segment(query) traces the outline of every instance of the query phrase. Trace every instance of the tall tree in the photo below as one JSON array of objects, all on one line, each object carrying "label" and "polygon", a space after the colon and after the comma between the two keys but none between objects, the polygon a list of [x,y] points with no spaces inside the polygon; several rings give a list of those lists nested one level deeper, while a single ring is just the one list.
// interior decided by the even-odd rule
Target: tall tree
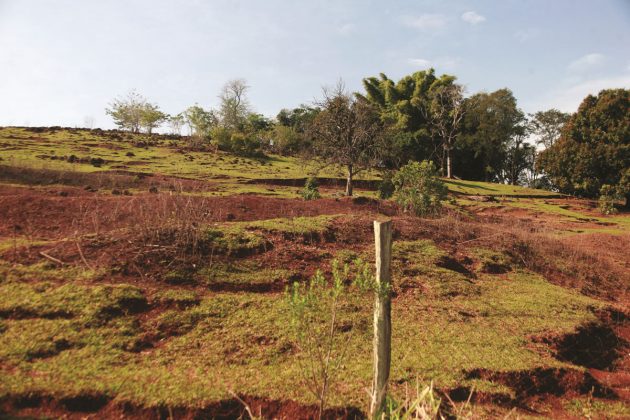
[{"label": "tall tree", "polygon": [[461,129],[460,125],[465,111],[463,92],[463,86],[453,83],[433,85],[429,92],[430,101],[426,111],[428,115],[430,131],[435,134],[442,148],[445,160],[442,164],[442,169],[446,168],[446,177],[450,179],[452,176],[451,154],[458,135]]},{"label": "tall tree", "polygon": [[147,101],[143,96],[132,90],[124,97],[119,97],[113,100],[106,109],[106,114],[110,115],[113,119],[115,124],[122,130],[128,130],[133,133],[137,133],[140,131],[143,109]]},{"label": "tall tree", "polygon": [[209,135],[211,129],[218,124],[218,119],[212,110],[206,110],[197,104],[196,104],[186,109],[183,114],[185,120],[190,130],[190,134],[199,137],[204,137]]},{"label": "tall tree", "polygon": [[223,87],[219,96],[220,102],[220,106],[219,113],[222,126],[229,129],[238,130],[242,130],[247,120],[250,110],[250,106],[246,94],[249,87],[244,79],[235,79],[227,82]]},{"label": "tall tree", "polygon": [[563,130],[560,139],[549,148],[542,152],[539,161],[556,188],[563,192],[590,197],[596,197],[603,185],[615,186],[626,199],[626,206],[630,208],[630,185],[625,181],[630,163],[630,89],[601,90],[597,96],[590,95],[585,98],[577,111],[569,120]]},{"label": "tall tree", "polygon": [[422,160],[434,158],[438,145],[433,143],[428,125],[429,121],[427,110],[429,103],[429,90],[437,84],[447,84],[453,81],[455,77],[443,75],[439,78],[435,77],[434,69],[420,71],[404,77],[395,82],[382,73],[377,77],[371,77],[363,79],[363,84],[366,94],[360,96],[368,101],[378,108],[382,120],[390,129],[388,140],[386,163],[393,167],[399,167],[405,164],[410,160]]},{"label": "tall tree", "polygon": [[378,161],[383,135],[383,124],[379,117],[376,107],[362,98],[357,98],[346,91],[344,85],[340,82],[333,90],[324,90],[324,99],[318,104],[321,110],[314,119],[309,128],[309,134],[313,139],[313,148],[315,153],[327,163],[344,166],[347,172],[346,195],[353,196],[353,179],[356,174],[375,165]]},{"label": "tall tree", "polygon": [[145,129],[146,133],[152,134],[153,130],[158,127],[168,119],[168,115],[160,110],[158,106],[149,102],[145,102],[141,107],[140,120],[140,126]]},{"label": "tall tree", "polygon": [[545,149],[550,147],[559,139],[563,127],[569,119],[571,115],[560,111],[556,109],[552,109],[545,111],[539,111],[532,115],[531,114],[532,133],[536,138],[536,143],[543,146]]},{"label": "tall tree", "polygon": [[466,179],[492,181],[499,181],[505,164],[508,144],[519,129],[519,125],[523,118],[523,112],[518,109],[516,101],[510,89],[501,89],[491,93],[484,92],[473,95],[465,100],[466,111],[462,123],[462,132],[455,146],[454,154],[456,158],[454,162],[454,172]]},{"label": "tall tree", "polygon": [[172,115],[168,117],[168,123],[170,127],[171,131],[172,134],[176,134],[180,136],[182,128],[186,122],[186,120],[183,112],[175,115]]},{"label": "tall tree", "polygon": [[522,121],[516,126],[514,132],[507,144],[505,156],[505,162],[502,173],[501,181],[514,185],[525,183],[525,178],[527,175],[532,176],[534,171],[535,156],[536,152],[534,145],[527,142],[527,138],[530,137],[532,126],[523,114]]}]

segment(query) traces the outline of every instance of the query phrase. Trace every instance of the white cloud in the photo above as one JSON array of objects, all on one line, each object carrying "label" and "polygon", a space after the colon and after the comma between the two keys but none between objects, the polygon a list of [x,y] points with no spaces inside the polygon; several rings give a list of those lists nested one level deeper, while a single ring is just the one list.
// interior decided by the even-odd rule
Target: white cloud
[{"label": "white cloud", "polygon": [[351,34],[355,32],[357,28],[357,25],[353,23],[347,23],[342,25],[337,29],[337,30],[339,34],[343,35],[347,35]]},{"label": "white cloud", "polygon": [[409,64],[415,67],[423,68],[427,68],[431,67],[432,64],[430,60],[419,58],[413,58],[408,60]]},{"label": "white cloud", "polygon": [[442,56],[430,60],[422,58],[411,58],[407,60],[408,64],[416,68],[423,69],[427,69],[432,67],[439,71],[454,71],[458,65],[461,60],[456,57]]},{"label": "white cloud", "polygon": [[417,16],[406,16],[402,18],[402,22],[407,26],[418,29],[425,30],[432,30],[439,29],[445,26],[447,22],[447,18],[443,15],[439,14],[424,14]]},{"label": "white cloud", "polygon": [[526,29],[517,31],[514,35],[519,41],[523,43],[535,38],[537,38],[540,34],[540,30],[537,28],[528,28]]},{"label": "white cloud", "polygon": [[574,84],[565,88],[550,92],[543,101],[537,104],[532,104],[530,112],[535,111],[553,108],[566,112],[575,112],[584,98],[590,94],[597,95],[602,89],[621,88],[630,88],[630,74],[626,74],[620,76],[597,79],[593,79]]},{"label": "white cloud", "polygon": [[572,62],[567,66],[568,70],[575,72],[580,72],[585,71],[598,66],[602,64],[605,60],[605,56],[601,54],[597,53],[592,53],[583,56]]},{"label": "white cloud", "polygon": [[463,13],[461,17],[462,20],[469,23],[473,25],[476,25],[485,21],[487,21],[485,17],[479,14],[474,11],[470,11]]}]

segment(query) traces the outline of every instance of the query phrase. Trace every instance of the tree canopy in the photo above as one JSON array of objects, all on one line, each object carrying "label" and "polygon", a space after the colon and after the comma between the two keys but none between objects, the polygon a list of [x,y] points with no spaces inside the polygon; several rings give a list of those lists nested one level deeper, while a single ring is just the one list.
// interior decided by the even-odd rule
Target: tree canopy
[{"label": "tree canopy", "polygon": [[347,92],[340,82],[335,89],[324,91],[324,98],[320,103],[321,111],[315,117],[309,129],[309,134],[313,139],[313,147],[315,154],[328,163],[340,165],[346,168],[347,172],[346,195],[353,196],[353,178],[357,173],[378,163],[381,150],[381,142],[383,138],[383,125],[379,117],[376,107],[365,99],[356,97]]},{"label": "tree canopy", "polygon": [[563,192],[589,197],[596,197],[604,185],[616,186],[621,189],[620,193],[626,196],[627,204],[630,194],[630,187],[625,180],[629,178],[630,158],[630,89],[611,89],[601,91],[597,96],[589,95],[582,102],[577,112],[569,120],[563,130],[559,140],[541,154],[540,161],[541,166],[548,175],[553,185]]}]

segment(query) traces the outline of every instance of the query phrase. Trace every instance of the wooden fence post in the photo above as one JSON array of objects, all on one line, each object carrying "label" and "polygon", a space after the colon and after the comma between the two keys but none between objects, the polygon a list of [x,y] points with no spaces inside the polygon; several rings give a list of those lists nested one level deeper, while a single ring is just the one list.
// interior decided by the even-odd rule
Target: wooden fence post
[{"label": "wooden fence post", "polygon": [[374,334],[373,349],[374,353],[373,372],[373,381],[370,411],[371,419],[378,419],[385,408],[385,399],[387,392],[387,383],[389,378],[391,359],[391,260],[392,238],[392,220],[382,222],[374,221],[376,260],[376,278],[377,284],[375,296],[374,319]]}]

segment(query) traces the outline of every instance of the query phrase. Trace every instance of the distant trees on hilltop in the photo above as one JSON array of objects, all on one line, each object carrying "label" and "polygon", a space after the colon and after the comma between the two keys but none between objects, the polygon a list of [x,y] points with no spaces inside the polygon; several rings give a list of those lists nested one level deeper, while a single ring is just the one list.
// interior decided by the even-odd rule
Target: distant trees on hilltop
[{"label": "distant trees on hilltop", "polygon": [[244,79],[229,80],[218,94],[219,106],[215,111],[195,104],[175,115],[169,115],[134,91],[113,101],[106,110],[119,128],[137,133],[142,130],[149,134],[166,122],[173,133],[179,134],[186,125],[191,140],[189,147],[212,147],[242,155],[257,156],[265,152],[287,155],[302,155],[343,166],[347,173],[346,193],[351,196],[353,179],[359,170],[370,168],[393,172],[410,162],[432,161],[443,176],[531,186],[591,197],[599,196],[603,188],[610,197],[630,197],[630,110],[629,89],[604,90],[597,97],[588,95],[574,116],[552,108],[527,115],[520,109],[512,92],[507,88],[465,96],[464,89],[452,75],[437,76],[433,69],[412,73],[395,82],[383,74],[363,79],[364,92],[348,93],[339,85],[332,91],[327,91],[320,102],[281,110],[273,120],[253,111],[248,96],[249,86]]}]

